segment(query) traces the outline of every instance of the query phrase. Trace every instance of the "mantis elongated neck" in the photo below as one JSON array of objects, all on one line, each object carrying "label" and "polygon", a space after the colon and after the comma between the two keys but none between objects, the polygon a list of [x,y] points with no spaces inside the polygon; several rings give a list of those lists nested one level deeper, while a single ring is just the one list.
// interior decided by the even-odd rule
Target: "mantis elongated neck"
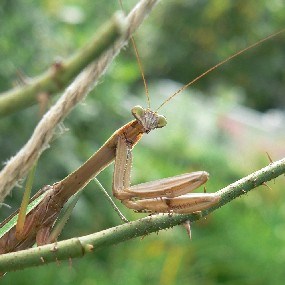
[{"label": "mantis elongated neck", "polygon": [[57,204],[64,204],[70,197],[83,188],[95,177],[113,161],[115,157],[116,153],[116,148],[117,144],[118,136],[123,136],[134,146],[141,138],[143,134],[143,129],[135,119],[125,125],[114,133],[97,152],[96,152],[80,167],[65,178],[59,182],[54,185],[55,189],[55,193]]}]

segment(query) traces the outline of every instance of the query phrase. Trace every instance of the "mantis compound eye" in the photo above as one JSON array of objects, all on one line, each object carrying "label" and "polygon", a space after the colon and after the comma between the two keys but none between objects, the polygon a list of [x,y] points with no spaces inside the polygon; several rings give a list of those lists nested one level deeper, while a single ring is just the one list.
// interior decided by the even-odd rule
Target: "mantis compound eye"
[{"label": "mantis compound eye", "polygon": [[143,116],[145,112],[144,108],[138,105],[134,107],[133,107],[131,111],[133,115],[136,119],[141,120],[139,119]]},{"label": "mantis compound eye", "polygon": [[167,121],[165,117],[161,115],[158,115],[157,118],[157,128],[161,128],[167,125]]},{"label": "mantis compound eye", "polygon": [[148,133],[152,130],[157,128],[161,128],[165,126],[167,123],[165,116],[159,115],[155,112],[154,112],[149,109],[144,109],[143,107],[139,106],[134,106],[136,107],[132,108],[132,113],[136,120],[138,120],[142,126],[143,126],[146,133]]}]

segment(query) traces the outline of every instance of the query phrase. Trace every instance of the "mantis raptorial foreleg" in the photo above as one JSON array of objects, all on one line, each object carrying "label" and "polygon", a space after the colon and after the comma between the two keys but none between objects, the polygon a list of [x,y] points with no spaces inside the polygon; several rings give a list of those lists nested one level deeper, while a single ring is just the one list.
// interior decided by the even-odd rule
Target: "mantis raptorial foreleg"
[{"label": "mantis raptorial foreleg", "polygon": [[131,143],[123,136],[119,136],[117,144],[115,163],[113,182],[113,193],[115,197],[121,200],[123,204],[130,208],[140,212],[164,213],[166,212],[185,213],[189,213],[202,210],[216,204],[220,197],[214,194],[199,193],[195,194],[187,194],[202,185],[207,181],[209,176],[207,172],[204,171],[189,173],[140,184],[132,186],[130,186],[130,176],[132,160]]}]

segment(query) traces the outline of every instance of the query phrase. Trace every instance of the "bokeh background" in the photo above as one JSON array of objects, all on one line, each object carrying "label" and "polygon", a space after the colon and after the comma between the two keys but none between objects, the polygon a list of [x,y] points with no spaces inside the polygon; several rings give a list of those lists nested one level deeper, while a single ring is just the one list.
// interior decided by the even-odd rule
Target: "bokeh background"
[{"label": "bokeh background", "polygon": [[[285,45],[284,34],[248,52],[212,73],[178,96],[160,111],[169,119],[167,127],[147,135],[135,149],[132,182],[136,183],[197,170],[206,170],[212,175],[207,185],[207,191],[213,192],[268,164],[267,152],[274,161],[285,156],[285,86],[284,58]],[[280,177],[266,187],[261,187],[223,207],[204,220],[192,225],[192,241],[181,226],[103,249],[81,259],[10,273],[0,282],[4,284],[162,284],[283,284],[285,277],[285,210],[284,177]],[[160,3],[135,35],[150,90],[152,107],[156,107],[173,92],[205,70],[236,51],[284,27],[285,19],[285,10],[283,1],[211,1],[167,0]],[[4,91],[19,83],[18,72],[33,77],[44,71],[59,57],[68,57],[90,39],[98,26],[110,17],[119,7],[118,1],[34,0],[2,0],[0,4],[0,90]],[[46,184],[51,184],[61,179],[80,165],[118,128],[131,119],[130,108],[137,104],[146,106],[146,100],[140,75],[132,48],[128,47],[121,53],[94,91],[69,116],[58,130],[56,137],[39,161],[35,179],[34,192]],[[118,217],[94,184],[90,183],[77,205],[60,239],[92,233],[121,223]],[[0,157],[2,165],[28,140],[37,122],[39,107],[35,106],[0,120]],[[0,208],[2,219],[19,205],[23,189],[16,188],[6,201],[13,209]],[[110,192],[113,169],[110,167],[99,176],[101,182]],[[123,207],[117,203],[128,218],[133,220],[143,216]],[[125,9],[130,9],[136,1],[124,1]]]}]

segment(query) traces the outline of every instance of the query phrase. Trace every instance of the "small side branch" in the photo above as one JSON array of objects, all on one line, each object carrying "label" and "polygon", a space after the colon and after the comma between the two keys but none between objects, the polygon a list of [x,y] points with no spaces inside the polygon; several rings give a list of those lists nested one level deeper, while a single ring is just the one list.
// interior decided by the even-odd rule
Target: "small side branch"
[{"label": "small side branch", "polygon": [[12,271],[34,266],[44,265],[44,264],[61,260],[66,260],[70,258],[82,257],[87,253],[92,252],[100,248],[109,246],[134,238],[147,235],[151,233],[181,224],[187,221],[194,222],[204,217],[218,208],[224,205],[264,183],[277,177],[285,173],[285,158],[283,158],[233,183],[217,192],[222,197],[219,203],[211,208],[198,213],[184,215],[172,214],[174,215],[163,214],[150,216],[96,233],[78,238],[74,238],[56,243],[13,253],[5,254],[0,256],[0,272]]},{"label": "small side branch", "polygon": [[7,116],[14,112],[16,112],[38,103],[38,96],[43,93],[53,95],[64,89],[71,81],[78,74],[89,64],[100,56],[105,50],[111,46],[114,42],[122,33],[125,27],[122,14],[120,18],[118,14],[98,30],[90,42],[83,47],[75,54],[68,59],[54,63],[48,70],[41,75],[27,81],[23,86],[17,87],[0,94],[0,117]]}]

